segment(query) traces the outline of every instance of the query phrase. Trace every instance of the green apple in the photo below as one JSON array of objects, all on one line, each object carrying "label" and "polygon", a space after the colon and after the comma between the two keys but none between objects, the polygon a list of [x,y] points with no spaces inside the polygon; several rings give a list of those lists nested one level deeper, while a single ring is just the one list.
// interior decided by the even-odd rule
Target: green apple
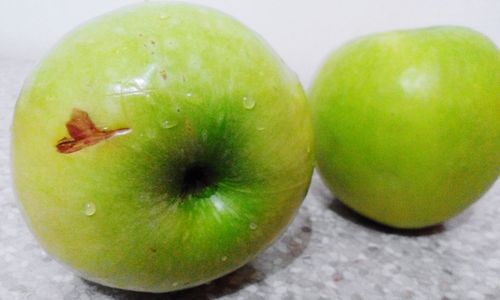
[{"label": "green apple", "polygon": [[17,104],[13,124],[13,171],[17,195],[34,235],[51,255],[89,280],[113,287],[143,291],[161,292],[181,289],[201,284],[230,272],[248,262],[277,238],[294,216],[308,189],[313,167],[311,114],[302,88],[296,77],[260,37],[234,19],[214,10],[185,4],[147,3],[114,12],[87,23],[64,38],[45,58],[26,82]]},{"label": "green apple", "polygon": [[382,33],[360,38],[347,44],[331,54],[319,72],[311,90],[311,96],[318,168],[323,179],[344,204],[363,215],[384,224],[401,228],[418,228],[440,223],[458,214],[480,197],[496,179],[500,170],[500,53],[496,46],[484,36],[468,28],[448,26]]}]

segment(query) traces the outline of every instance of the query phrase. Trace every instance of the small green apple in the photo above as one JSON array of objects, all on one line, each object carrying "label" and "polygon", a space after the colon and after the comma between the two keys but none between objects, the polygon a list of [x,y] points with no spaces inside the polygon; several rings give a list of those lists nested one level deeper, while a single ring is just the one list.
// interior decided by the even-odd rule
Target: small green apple
[{"label": "small green apple", "polygon": [[484,36],[467,28],[449,26],[383,33],[361,38],[345,45],[331,55],[320,71],[311,90],[315,131],[317,164],[323,180],[345,204],[361,214],[386,225],[403,228],[419,228],[439,223],[458,214],[478,198],[497,178],[500,168],[500,54],[496,46]]},{"label": "small green apple", "polygon": [[183,4],[147,3],[121,10],[93,20],[68,35],[46,57],[27,81],[18,100],[13,123],[13,172],[17,194],[32,231],[48,252],[85,278],[108,286],[141,291],[164,292],[195,286],[221,276],[243,265],[272,243],[289,223],[300,205],[309,185],[313,167],[312,142],[312,121],[303,90],[296,77],[260,37],[232,18],[210,9]]}]

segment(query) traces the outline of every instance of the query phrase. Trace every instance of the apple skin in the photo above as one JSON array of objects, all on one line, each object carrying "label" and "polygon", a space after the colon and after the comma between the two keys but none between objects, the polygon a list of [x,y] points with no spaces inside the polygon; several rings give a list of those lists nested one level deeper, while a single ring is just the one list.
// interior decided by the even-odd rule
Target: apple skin
[{"label": "apple skin", "polygon": [[380,223],[399,228],[420,228],[440,223],[458,214],[480,197],[497,178],[500,168],[500,55],[496,46],[483,35],[463,27],[446,26],[375,34],[352,41],[331,54],[318,73],[310,92],[314,122],[317,166],[323,180],[342,202],[357,212]]},{"label": "apple skin", "polygon": [[[65,37],[44,59],[26,82],[17,103],[12,130],[13,172],[16,192],[32,232],[51,255],[89,280],[109,286],[137,291],[166,292],[199,285],[237,269],[266,248],[282,233],[297,211],[308,189],[314,163],[312,147],[313,133],[310,110],[302,88],[296,77],[260,37],[234,19],[214,10],[185,4],[146,3],[117,11],[88,22]],[[127,132],[72,153],[58,153],[55,145],[69,134],[65,127],[74,108],[87,112],[99,130],[129,128]],[[205,184],[203,189],[185,195],[182,190],[189,178],[186,174],[194,168],[203,169]]]}]

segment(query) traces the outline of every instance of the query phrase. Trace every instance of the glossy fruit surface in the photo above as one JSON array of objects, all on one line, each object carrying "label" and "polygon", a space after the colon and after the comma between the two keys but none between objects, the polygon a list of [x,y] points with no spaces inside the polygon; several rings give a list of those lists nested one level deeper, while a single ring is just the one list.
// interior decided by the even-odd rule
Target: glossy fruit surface
[{"label": "glossy fruit surface", "polygon": [[497,178],[500,168],[500,54],[496,46],[484,36],[467,28],[457,27],[436,27],[377,34],[358,39],[340,48],[329,57],[319,73],[311,90],[318,167],[324,181],[345,204],[367,217],[391,226],[405,228],[419,228],[439,223],[458,214],[480,197]]},{"label": "glossy fruit surface", "polygon": [[296,77],[260,37],[230,17],[210,9],[183,4],[146,3],[120,10],[93,20],[69,34],[45,58],[26,82],[17,104],[13,126],[13,171],[17,194],[33,233],[48,252],[89,280],[124,289],[159,292],[175,290],[197,285],[221,276],[243,265],[275,240],[294,216],[306,193],[313,169],[312,128],[309,109],[301,86]]}]

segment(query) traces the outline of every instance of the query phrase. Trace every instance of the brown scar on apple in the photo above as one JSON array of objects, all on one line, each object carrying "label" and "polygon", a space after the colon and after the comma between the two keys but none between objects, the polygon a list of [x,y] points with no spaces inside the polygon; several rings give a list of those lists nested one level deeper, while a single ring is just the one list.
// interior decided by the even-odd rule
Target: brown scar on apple
[{"label": "brown scar on apple", "polygon": [[76,108],[73,108],[70,118],[66,125],[70,138],[65,137],[58,141],[56,147],[58,152],[66,154],[72,153],[96,144],[100,142],[118,135],[127,134],[130,130],[130,128],[123,128],[112,130],[102,130],[96,127],[94,123],[89,116],[87,112]]}]

